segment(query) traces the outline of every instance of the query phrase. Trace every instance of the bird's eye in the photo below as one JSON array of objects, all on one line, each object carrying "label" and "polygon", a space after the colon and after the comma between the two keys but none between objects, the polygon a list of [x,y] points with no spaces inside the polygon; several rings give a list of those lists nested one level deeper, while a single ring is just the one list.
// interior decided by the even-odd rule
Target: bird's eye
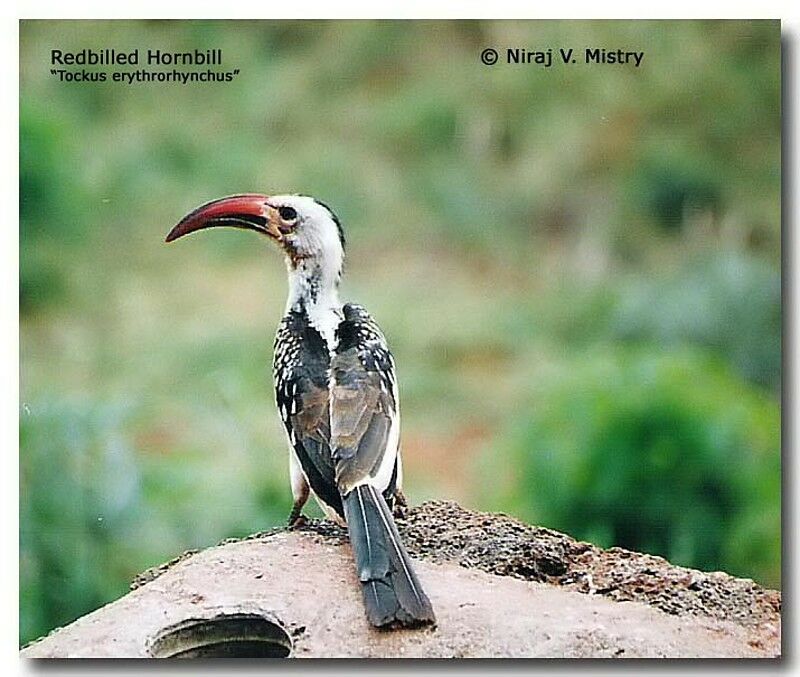
[{"label": "bird's eye", "polygon": [[285,221],[294,221],[297,217],[297,213],[295,209],[291,207],[287,206],[280,206],[279,211],[280,217]]}]

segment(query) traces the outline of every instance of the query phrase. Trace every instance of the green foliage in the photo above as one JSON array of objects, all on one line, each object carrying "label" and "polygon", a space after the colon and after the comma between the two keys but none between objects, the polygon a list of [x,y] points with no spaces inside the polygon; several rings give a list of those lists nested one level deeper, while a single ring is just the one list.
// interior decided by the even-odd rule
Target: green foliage
[{"label": "green foliage", "polygon": [[71,147],[67,126],[53,111],[24,100],[20,113],[20,238],[22,243],[20,261],[20,296],[21,308],[24,312],[51,301],[63,300],[65,295],[65,276],[57,260],[63,249],[53,246],[53,239],[58,239],[62,245],[74,247],[76,240],[84,234],[78,221],[79,205],[83,196],[66,159]]},{"label": "green foliage", "polygon": [[[723,356],[746,380],[768,387],[776,394],[780,391],[782,342],[781,284],[780,271],[762,260],[733,252],[698,254],[694,253],[686,260],[666,269],[620,276],[612,283],[587,287],[567,279],[550,299],[545,299],[536,310],[536,319],[552,334],[575,348],[599,343],[653,346],[669,349],[679,347],[700,346]],[[530,327],[531,317],[517,316],[520,327]],[[570,303],[567,307],[560,301],[569,297]]]},{"label": "green foliage", "polygon": [[126,413],[123,408],[109,405],[94,409],[79,405],[44,404],[34,409],[25,404],[21,418],[20,443],[26,454],[21,470],[21,521],[20,548],[21,566],[20,633],[23,638],[34,636],[44,628],[67,623],[78,613],[88,612],[125,590],[119,579],[119,569],[130,574],[130,567],[124,566],[126,554],[130,554],[124,535],[136,521],[136,508],[140,502],[140,473],[130,443],[121,429]]},{"label": "green foliage", "polygon": [[[50,627],[67,623],[125,592],[135,574],[188,548],[204,547],[226,537],[243,536],[283,521],[290,505],[284,459],[249,453],[250,442],[224,414],[225,402],[220,400],[196,433],[200,439],[186,443],[175,441],[168,428],[158,428],[158,417],[143,400],[118,404],[101,404],[85,401],[40,401],[23,405],[20,430],[21,447],[25,451],[21,476],[21,560],[20,637],[31,639]],[[196,401],[193,406],[201,412],[204,405]],[[229,394],[236,398],[235,385]]]},{"label": "green foliage", "polygon": [[704,174],[707,168],[685,168],[662,162],[655,166],[641,168],[635,185],[636,197],[655,218],[658,224],[667,229],[676,229],[684,226],[687,209],[714,209],[719,205],[720,191],[713,176]]},{"label": "green foliage", "polygon": [[627,286],[611,321],[612,336],[626,341],[664,345],[698,345],[720,351],[746,379],[772,388],[775,393],[779,393],[781,381],[781,273],[762,261],[744,257],[727,255],[720,257],[690,261],[676,274],[639,280]]},{"label": "green foliage", "polygon": [[[692,353],[656,353],[635,351],[607,354],[588,353],[564,364],[533,388],[533,393],[512,422],[506,442],[491,453],[512,460],[514,471],[507,482],[486,487],[487,499],[505,506],[513,513],[595,543],[663,555],[675,563],[755,577],[773,586],[780,583],[780,411],[776,403],[711,359]],[[484,468],[496,461],[485,459]]]}]

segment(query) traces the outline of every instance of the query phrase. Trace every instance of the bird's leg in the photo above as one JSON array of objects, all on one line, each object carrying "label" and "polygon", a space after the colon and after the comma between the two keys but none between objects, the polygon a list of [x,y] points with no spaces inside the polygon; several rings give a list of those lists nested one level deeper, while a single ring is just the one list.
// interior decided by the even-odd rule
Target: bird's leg
[{"label": "bird's leg", "polygon": [[298,460],[292,451],[290,454],[290,474],[291,486],[294,503],[287,522],[290,529],[294,529],[299,528],[305,525],[307,521],[305,516],[301,512],[303,507],[307,501],[309,496],[309,485]]},{"label": "bird's leg", "polygon": [[398,487],[394,494],[394,499],[392,509],[394,517],[404,518],[407,510],[407,500],[402,491]]},{"label": "bird's leg", "polygon": [[307,522],[307,518],[302,513],[302,508],[305,503],[305,499],[301,501],[295,501],[287,522],[289,529],[297,529],[303,527]]}]

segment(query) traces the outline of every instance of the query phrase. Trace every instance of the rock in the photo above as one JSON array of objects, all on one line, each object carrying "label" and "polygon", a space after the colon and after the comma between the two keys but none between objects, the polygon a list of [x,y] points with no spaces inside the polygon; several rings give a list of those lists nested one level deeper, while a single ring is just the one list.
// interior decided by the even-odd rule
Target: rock
[{"label": "rock", "polygon": [[312,520],[301,530],[275,529],[239,541],[228,539],[216,547],[178,557],[137,577],[131,593],[36,642],[21,651],[25,657],[272,656],[337,657],[779,657],[781,593],[720,573],[705,573],[671,565],[663,559],[615,548],[604,550],[549,529],[527,525],[505,515],[470,512],[451,502],[430,502],[408,510],[397,523],[437,613],[437,626],[433,629],[383,632],[370,628],[365,617],[345,530],[329,522]]}]

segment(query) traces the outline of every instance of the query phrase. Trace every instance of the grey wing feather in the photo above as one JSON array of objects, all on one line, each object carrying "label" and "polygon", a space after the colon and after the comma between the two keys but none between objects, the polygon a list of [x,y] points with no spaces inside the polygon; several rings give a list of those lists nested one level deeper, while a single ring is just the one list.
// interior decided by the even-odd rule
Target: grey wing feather
[{"label": "grey wing feather", "polygon": [[387,453],[395,455],[396,449],[387,449],[392,426],[398,412],[394,389],[394,366],[385,339],[377,326],[363,309],[357,306],[347,305],[345,309],[345,319],[338,328],[339,345],[331,363],[332,386],[330,403],[331,447],[336,467],[336,482],[343,495],[359,484],[376,475]]}]

